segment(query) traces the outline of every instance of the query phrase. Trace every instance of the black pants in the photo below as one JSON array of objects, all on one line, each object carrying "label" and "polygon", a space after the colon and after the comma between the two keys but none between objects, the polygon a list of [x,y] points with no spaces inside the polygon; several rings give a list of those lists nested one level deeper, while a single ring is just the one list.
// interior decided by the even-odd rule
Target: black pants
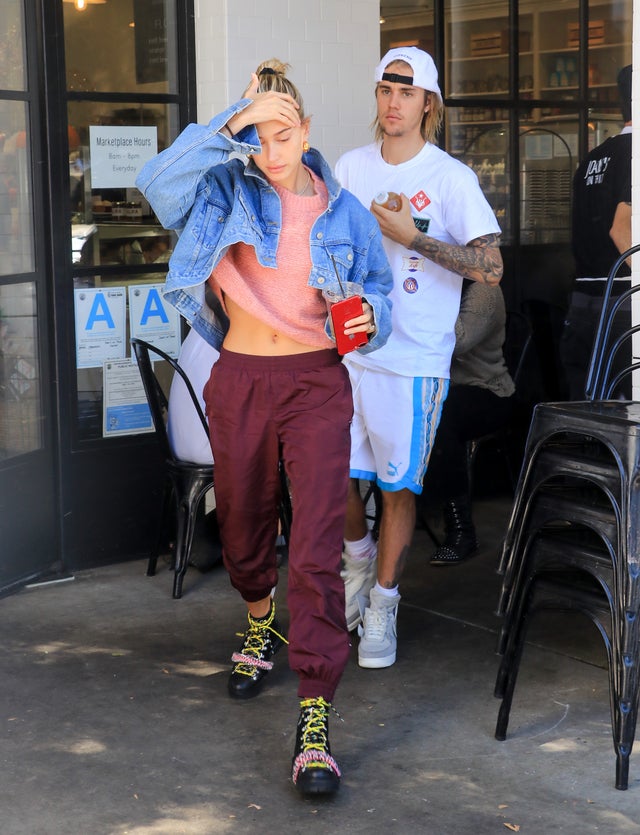
[{"label": "black pants", "polygon": [[[602,308],[602,294],[594,295],[577,290],[572,293],[570,306],[566,316],[560,344],[560,356],[567,384],[567,397],[571,400],[584,400],[589,365],[594,341]],[[631,326],[631,300],[626,299],[613,323],[611,342]],[[613,364],[614,371],[609,378],[614,378],[615,373],[631,364],[631,340],[629,339],[620,347]],[[627,399],[631,399],[631,375],[622,382],[618,392]],[[601,290],[604,292],[604,282]]]},{"label": "black pants", "polygon": [[488,389],[466,385],[452,385],[444,405],[425,479],[425,485],[428,493],[439,498],[442,502],[467,494],[469,490],[467,459],[467,442],[498,430],[509,421],[513,408],[513,397],[500,397]]}]

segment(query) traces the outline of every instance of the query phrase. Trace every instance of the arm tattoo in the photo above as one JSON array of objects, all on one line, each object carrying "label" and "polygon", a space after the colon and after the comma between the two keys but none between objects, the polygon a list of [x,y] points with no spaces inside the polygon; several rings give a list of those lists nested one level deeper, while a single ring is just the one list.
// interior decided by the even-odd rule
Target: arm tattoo
[{"label": "arm tattoo", "polygon": [[500,237],[496,234],[490,234],[476,238],[464,246],[446,243],[435,239],[421,232],[417,232],[409,247],[430,260],[446,269],[459,274],[464,278],[496,286],[500,282],[503,272],[503,265],[498,243]]}]

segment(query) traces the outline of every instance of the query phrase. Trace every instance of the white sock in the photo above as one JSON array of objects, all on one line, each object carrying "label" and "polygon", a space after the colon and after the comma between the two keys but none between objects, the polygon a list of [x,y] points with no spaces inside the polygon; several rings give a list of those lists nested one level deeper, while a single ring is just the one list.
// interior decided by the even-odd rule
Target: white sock
[{"label": "white sock", "polygon": [[354,541],[344,540],[344,550],[348,557],[354,560],[372,559],[376,556],[377,550],[377,546],[370,531],[360,540]]},{"label": "white sock", "polygon": [[398,585],[394,586],[394,588],[390,589],[381,586],[377,580],[375,586],[376,592],[385,597],[392,598],[399,596]]}]

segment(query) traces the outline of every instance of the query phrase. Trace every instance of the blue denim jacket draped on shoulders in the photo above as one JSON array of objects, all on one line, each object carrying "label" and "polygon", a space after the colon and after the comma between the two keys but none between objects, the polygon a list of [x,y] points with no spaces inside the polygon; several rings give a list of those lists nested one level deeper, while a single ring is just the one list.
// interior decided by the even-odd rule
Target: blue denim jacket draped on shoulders
[{"label": "blue denim jacket draped on shoulders", "polygon": [[[190,124],[170,146],[144,165],[136,181],[163,226],[177,231],[179,236],[171,258],[163,294],[211,345],[220,348],[229,322],[216,299],[213,309],[205,303],[205,287],[208,277],[230,246],[241,241],[254,247],[258,261],[264,266],[276,268],[276,255],[281,225],[281,203],[278,195],[254,163],[237,156],[261,152],[256,126],[250,125],[231,138],[220,132],[229,119],[251,103],[251,99],[242,99],[212,119],[208,125]],[[332,255],[343,284],[353,282],[362,286],[364,295],[374,311],[376,331],[360,351],[367,353],[385,344],[391,328],[391,303],[388,294],[392,286],[392,275],[382,244],[382,238],[377,222],[352,194],[340,186],[319,151],[312,149],[303,155],[303,162],[324,180],[328,191],[328,207],[314,222],[309,239],[312,267],[307,284],[320,290],[339,291]]]}]

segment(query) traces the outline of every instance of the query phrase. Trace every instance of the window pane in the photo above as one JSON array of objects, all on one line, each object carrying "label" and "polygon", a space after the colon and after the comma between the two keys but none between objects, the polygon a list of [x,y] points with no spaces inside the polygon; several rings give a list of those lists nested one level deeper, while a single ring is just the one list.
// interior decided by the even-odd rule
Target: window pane
[{"label": "window pane", "polygon": [[571,100],[576,98],[579,92],[578,59],[579,36],[578,29],[578,4],[576,3],[570,8],[563,8],[540,11],[537,15],[536,27],[539,34],[539,58],[537,70],[538,78],[536,79],[540,98],[559,100]]},{"label": "window pane", "polygon": [[[0,89],[17,91],[25,89],[25,64],[23,26],[23,0],[3,0],[0,7]],[[2,130],[6,130],[2,121]]]},{"label": "window pane", "polygon": [[518,87],[521,98],[526,99],[532,98],[534,93],[534,82],[537,62],[534,58],[534,14],[521,14],[518,19],[518,52],[519,70]]},{"label": "window pane", "polygon": [[[530,14],[520,16],[520,27],[526,28],[528,20],[533,20],[533,30],[537,32],[539,59],[535,67],[534,82],[534,97],[562,101],[573,100],[579,95],[579,49],[581,42],[578,7],[576,3],[566,8],[553,8],[537,10]],[[617,102],[616,76],[619,68],[631,62],[631,0],[618,0],[604,4],[601,0],[592,0],[589,5],[588,42],[588,74],[587,81],[589,97],[594,101],[605,104]]]},{"label": "window pane", "polygon": [[106,125],[127,127],[146,126],[157,127],[157,147],[159,151],[170,143],[170,136],[175,136],[178,117],[177,106],[160,104],[118,104],[86,101],[69,103],[69,152],[72,223],[71,235],[74,263],[89,265],[124,264],[134,265],[156,260],[158,249],[167,236],[160,226],[148,203],[134,186],[109,188],[94,188],[92,182],[92,161],[90,157],[90,126]]},{"label": "window pane", "polygon": [[25,103],[13,101],[0,101],[0,121],[7,131],[0,152],[0,275],[29,272],[34,269],[33,214],[29,142],[27,140],[28,111]]},{"label": "window pane", "polygon": [[617,105],[619,101],[617,85],[617,74],[622,67],[632,62],[631,42],[632,0],[618,0],[606,4],[591,1],[589,5],[588,54],[588,73],[589,95],[591,100],[603,106],[610,104]]},{"label": "window pane", "polygon": [[[433,55],[434,47],[434,24],[432,3],[426,3],[422,0],[410,0],[402,3],[400,10],[397,3],[381,0],[380,7],[381,22],[380,29],[381,34],[380,53],[382,57],[391,48],[410,45],[418,47]],[[432,7],[427,10],[425,6]]]},{"label": "window pane", "polygon": [[88,1],[85,9],[78,11],[74,0],[64,0],[65,40],[68,90],[76,91],[170,93],[177,90],[176,74],[177,70],[176,50],[177,46],[176,0],[118,0],[111,2]]},{"label": "window pane", "polygon": [[588,127],[588,153],[610,136],[615,136],[624,128],[619,105],[613,108],[599,107],[597,109],[593,109],[589,116]]},{"label": "window pane", "polygon": [[[104,387],[103,360],[99,359],[90,367],[78,368],[76,372],[78,401],[78,431],[80,440],[97,439],[103,437],[103,417]],[[130,342],[133,314],[129,306],[129,299],[138,295],[137,288],[141,289],[150,284],[161,285],[165,278],[165,272],[146,274],[129,272],[116,276],[97,275],[74,279],[74,286],[80,297],[84,288],[91,288],[87,293],[99,288],[107,297],[110,291],[124,291],[126,306],[124,337],[121,354],[116,347],[109,358],[114,359],[132,357]],[[166,351],[171,355],[177,356],[179,345],[180,319],[176,317],[176,330],[171,330],[172,326],[164,333],[172,333],[169,343],[163,341],[163,335],[159,333],[144,335],[145,339]],[[155,363],[156,371],[163,369],[162,374],[170,374],[171,370],[168,363],[159,361]],[[150,309],[156,325],[160,318],[154,315],[159,310],[154,303]],[[161,266],[165,266],[171,251],[165,250]],[[147,288],[148,291],[159,292],[158,288]],[[174,334],[178,341],[173,340]]]},{"label": "window pane", "polygon": [[493,208],[502,230],[501,244],[510,243],[511,236],[509,207],[510,184],[509,163],[509,136],[508,113],[504,108],[482,109],[481,113],[476,112],[476,108],[457,108],[451,107],[446,110],[447,120],[447,133],[450,153],[471,167],[477,173],[482,191]]},{"label": "window pane", "polygon": [[445,4],[445,52],[447,72],[447,84],[446,95],[451,97],[460,96],[506,96],[509,91],[509,29],[508,2],[493,3],[491,15],[470,0],[448,0]]},{"label": "window pane", "polygon": [[38,356],[36,291],[34,282],[0,286],[0,461],[35,450],[42,446],[42,405],[40,389],[40,372]]},{"label": "window pane", "polygon": [[571,182],[577,163],[579,114],[566,112],[545,118],[543,122],[525,119],[520,130],[520,177],[521,203],[520,218],[521,240],[523,244],[567,243],[570,239]]}]

